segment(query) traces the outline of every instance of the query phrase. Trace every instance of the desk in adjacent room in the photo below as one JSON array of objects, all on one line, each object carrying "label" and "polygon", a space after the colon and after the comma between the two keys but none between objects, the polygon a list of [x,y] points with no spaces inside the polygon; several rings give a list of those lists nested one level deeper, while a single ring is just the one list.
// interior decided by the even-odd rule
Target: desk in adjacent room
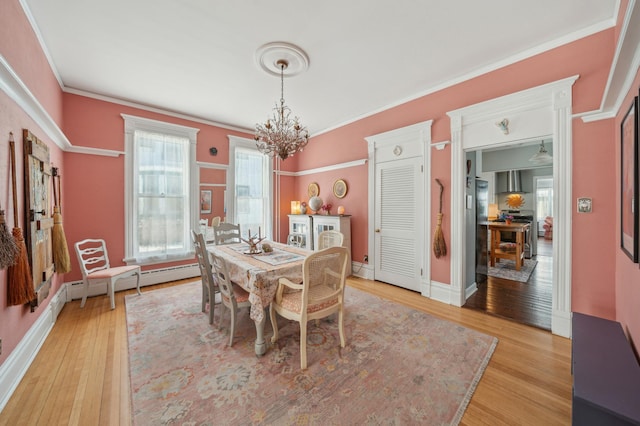
[{"label": "desk in adjacent room", "polygon": [[[513,223],[508,224],[504,222],[485,222],[488,227],[490,236],[490,265],[494,267],[499,258],[515,260],[515,269],[519,271],[522,266],[524,258],[524,239],[525,231],[530,227],[529,223]],[[516,233],[516,240],[513,247],[508,249],[504,246],[501,246],[501,231],[508,231]]]}]

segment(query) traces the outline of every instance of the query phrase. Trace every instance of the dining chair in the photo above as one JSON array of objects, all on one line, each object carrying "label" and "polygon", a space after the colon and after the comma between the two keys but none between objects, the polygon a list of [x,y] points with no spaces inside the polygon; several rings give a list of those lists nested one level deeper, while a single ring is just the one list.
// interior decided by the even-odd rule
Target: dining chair
[{"label": "dining chair", "polygon": [[326,231],[322,231],[318,236],[318,250],[322,250],[331,247],[342,246],[344,240],[344,236],[341,232],[333,230],[328,230]]},{"label": "dining chair", "polygon": [[136,275],[136,291],[140,295],[140,285],[141,267],[138,265],[128,265],[115,267],[111,267],[109,260],[105,241],[102,239],[86,239],[75,243],[75,249],[81,269],[84,289],[80,307],[83,308],[86,302],[89,290],[89,285],[104,282],[107,284],[107,293],[110,297],[111,309],[115,309],[115,302],[114,297],[115,285],[118,280]]},{"label": "dining chair", "polygon": [[236,243],[241,243],[241,236],[240,225],[231,224],[231,223],[222,222],[218,226],[214,227],[215,244],[220,245]]},{"label": "dining chair", "polygon": [[230,312],[231,321],[229,337],[229,346],[232,346],[235,332],[235,326],[237,319],[237,313],[238,309],[251,306],[249,299],[249,293],[236,284],[231,281],[227,266],[225,260],[219,256],[215,255],[214,253],[210,253],[210,255],[215,273],[215,278],[217,281],[221,296],[222,302],[221,308],[222,308],[219,321],[219,329],[222,329],[222,318],[225,310],[224,307],[228,308]]},{"label": "dining chair", "polygon": [[214,320],[215,295],[220,293],[219,288],[214,276],[212,268],[206,248],[206,243],[202,233],[197,233],[192,230],[192,240],[194,244],[196,256],[201,275],[202,287],[202,299],[201,306],[202,312],[206,312],[207,303],[209,306],[209,324],[213,324]]},{"label": "dining chair", "polygon": [[331,247],[314,253],[305,258],[303,265],[303,280],[301,284],[295,283],[284,277],[279,278],[278,286],[276,290],[275,298],[270,305],[270,317],[274,333],[272,343],[278,340],[278,327],[276,319],[276,313],[283,317],[300,323],[300,365],[303,370],[307,368],[307,355],[306,351],[307,339],[307,322],[313,320],[320,319],[337,312],[340,340],[340,346],[345,348],[344,323],[344,289],[346,277],[348,254],[347,247]]},{"label": "dining chair", "polygon": [[220,216],[215,216],[217,217],[212,218],[211,222],[211,226],[214,227],[218,226],[221,222],[221,220]]}]

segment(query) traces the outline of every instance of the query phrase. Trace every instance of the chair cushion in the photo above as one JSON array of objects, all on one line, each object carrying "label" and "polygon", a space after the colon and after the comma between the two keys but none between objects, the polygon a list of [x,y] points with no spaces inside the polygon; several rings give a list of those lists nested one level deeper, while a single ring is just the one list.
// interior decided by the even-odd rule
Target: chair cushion
[{"label": "chair cushion", "polygon": [[[249,300],[249,293],[245,290],[237,285],[233,285],[232,288],[234,292],[235,296],[236,302],[239,303],[245,302]],[[228,302],[229,298],[224,296],[221,292],[221,296]]]},{"label": "chair cushion", "polygon": [[110,278],[140,269],[140,267],[136,265],[130,265],[126,266],[114,267],[108,269],[100,270],[87,275],[87,278],[93,279],[104,278]]},{"label": "chair cushion", "polygon": [[[309,296],[310,302],[307,308],[307,313],[311,313],[319,311],[329,307],[338,303],[338,297],[319,303],[313,304],[311,301],[328,295],[334,292],[334,289],[323,285],[319,285],[309,288]],[[280,305],[285,309],[292,312],[299,313],[301,312],[302,304],[302,290],[287,293],[283,293]]]}]

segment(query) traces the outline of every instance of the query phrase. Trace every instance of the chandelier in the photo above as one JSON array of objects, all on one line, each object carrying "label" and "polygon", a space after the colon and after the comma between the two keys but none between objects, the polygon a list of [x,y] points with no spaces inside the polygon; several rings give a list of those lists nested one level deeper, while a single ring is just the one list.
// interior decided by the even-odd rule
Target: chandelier
[{"label": "chandelier", "polygon": [[273,110],[273,116],[264,123],[260,123],[256,124],[255,138],[257,147],[259,151],[272,157],[278,156],[283,160],[302,150],[308,144],[309,136],[307,129],[301,125],[297,116],[291,119],[292,112],[290,108],[285,105],[284,94],[284,70],[289,66],[289,62],[284,59],[278,59],[275,64],[280,68],[281,86],[281,92],[280,105],[277,104]]}]

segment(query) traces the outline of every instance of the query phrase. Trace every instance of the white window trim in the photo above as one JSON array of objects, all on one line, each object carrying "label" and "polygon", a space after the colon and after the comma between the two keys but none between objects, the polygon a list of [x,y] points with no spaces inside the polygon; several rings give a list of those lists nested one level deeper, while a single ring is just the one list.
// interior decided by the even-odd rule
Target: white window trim
[{"label": "white window trim", "polygon": [[189,157],[189,182],[191,206],[191,227],[195,228],[198,222],[199,216],[198,202],[199,198],[199,175],[196,160],[196,152],[197,136],[199,129],[125,114],[121,114],[124,120],[125,152],[125,180],[124,184],[125,204],[125,257],[124,262],[128,264],[152,264],[163,263],[191,258],[191,253],[185,253],[185,255],[174,258],[167,258],[160,261],[145,261],[141,262],[134,258],[133,236],[134,228],[133,220],[135,207],[133,187],[133,168],[134,157],[133,153],[134,143],[134,130],[142,130],[188,138],[190,143]]},{"label": "white window trim", "polygon": [[[235,168],[235,150],[239,147],[254,150],[258,152],[255,140],[229,135],[229,166],[227,170],[226,182],[227,184],[226,198],[227,211],[226,216],[228,221],[235,221],[236,203]],[[273,239],[273,215],[274,205],[273,182],[273,161],[268,161],[268,184],[269,208],[267,208],[265,221],[267,225],[264,236],[268,239]]]}]

